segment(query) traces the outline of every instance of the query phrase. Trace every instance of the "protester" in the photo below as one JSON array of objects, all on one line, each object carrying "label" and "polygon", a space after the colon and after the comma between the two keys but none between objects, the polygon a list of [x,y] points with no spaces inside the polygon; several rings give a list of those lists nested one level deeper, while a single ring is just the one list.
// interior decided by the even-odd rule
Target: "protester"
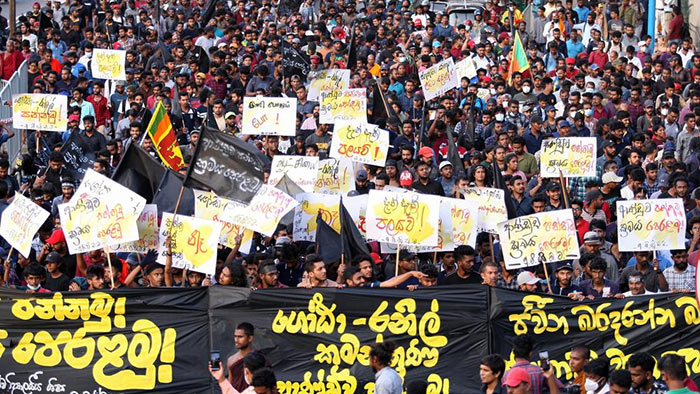
[{"label": "protester", "polygon": [[375,383],[374,392],[378,394],[401,394],[403,386],[401,378],[394,369],[389,366],[396,346],[391,342],[382,342],[374,345],[371,349],[369,355],[369,360],[370,366],[375,374]]}]

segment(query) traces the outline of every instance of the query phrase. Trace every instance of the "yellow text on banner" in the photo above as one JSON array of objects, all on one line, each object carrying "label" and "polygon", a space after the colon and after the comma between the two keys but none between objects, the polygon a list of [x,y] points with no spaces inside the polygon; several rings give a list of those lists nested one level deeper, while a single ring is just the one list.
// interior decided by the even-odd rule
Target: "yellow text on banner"
[{"label": "yellow text on banner", "polygon": [[125,67],[126,63],[126,50],[114,50],[95,48],[93,51],[91,66],[92,77],[100,79],[121,80],[126,80],[126,71]]}]

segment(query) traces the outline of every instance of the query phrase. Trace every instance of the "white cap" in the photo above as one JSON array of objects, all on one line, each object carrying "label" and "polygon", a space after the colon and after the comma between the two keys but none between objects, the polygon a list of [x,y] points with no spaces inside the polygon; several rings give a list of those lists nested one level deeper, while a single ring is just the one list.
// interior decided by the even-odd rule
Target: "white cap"
[{"label": "white cap", "polygon": [[622,177],[618,176],[613,172],[608,172],[602,175],[602,182],[603,184],[612,183],[610,182],[618,183],[622,181],[623,179]]},{"label": "white cap", "polygon": [[532,272],[526,271],[524,271],[517,275],[517,283],[518,285],[529,284],[536,284],[539,282],[539,278],[535,276]]}]

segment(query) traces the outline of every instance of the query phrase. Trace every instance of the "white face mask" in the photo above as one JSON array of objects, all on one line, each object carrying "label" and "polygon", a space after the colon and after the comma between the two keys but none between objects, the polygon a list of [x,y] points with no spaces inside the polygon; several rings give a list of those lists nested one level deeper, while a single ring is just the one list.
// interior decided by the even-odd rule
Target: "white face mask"
[{"label": "white face mask", "polygon": [[406,57],[402,56],[401,56],[398,58],[399,62],[404,62],[406,61]]},{"label": "white face mask", "polygon": [[599,385],[596,381],[592,380],[593,379],[586,378],[584,387],[587,393],[587,394],[591,394],[593,393],[598,389]]},{"label": "white face mask", "polygon": [[493,96],[497,94],[497,93],[496,89],[490,89],[489,92],[491,96]]},{"label": "white face mask", "polygon": [[663,108],[660,112],[662,116],[663,114],[665,117],[668,113],[668,109]]},{"label": "white face mask", "polygon": [[526,86],[528,85],[522,87],[522,90],[524,94],[529,94],[531,90],[530,86]]},{"label": "white face mask", "polygon": [[245,382],[249,387],[252,383],[248,377],[248,370],[244,368],[244,378]]},{"label": "white face mask", "polygon": [[592,88],[587,88],[586,91],[586,93],[592,93],[590,94],[594,93],[594,89]]},{"label": "white face mask", "polygon": [[575,111],[573,111],[569,113],[570,118],[572,118],[572,120],[575,116],[577,112]]},{"label": "white face mask", "polygon": [[29,284],[27,284],[27,288],[33,291],[35,291],[39,290],[41,286],[40,285],[34,286],[33,286]]},{"label": "white face mask", "polygon": [[499,113],[495,114],[495,119],[498,121],[503,121],[504,119],[504,114],[502,113]]}]

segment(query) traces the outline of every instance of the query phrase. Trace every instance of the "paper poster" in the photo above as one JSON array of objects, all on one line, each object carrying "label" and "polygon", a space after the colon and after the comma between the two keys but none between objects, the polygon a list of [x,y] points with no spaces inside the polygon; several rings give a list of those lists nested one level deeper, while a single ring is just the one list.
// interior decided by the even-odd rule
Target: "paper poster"
[{"label": "paper poster", "polygon": [[179,268],[202,273],[206,275],[216,275],[216,262],[219,238],[222,225],[218,222],[180,215],[175,216],[171,213],[163,212],[159,234],[158,258],[157,262],[165,266],[168,250],[167,239],[170,238],[172,255],[172,267]]},{"label": "paper poster", "polygon": [[494,234],[498,232],[497,225],[502,222],[508,219],[503,190],[492,188],[467,188],[460,191],[464,199],[476,202],[479,208],[479,212],[477,224],[477,233],[482,232],[486,232]]},{"label": "paper poster", "polygon": [[193,189],[195,206],[194,205],[195,217],[222,223],[222,229],[220,234],[219,243],[231,248],[236,248],[236,238],[242,233],[241,243],[239,250],[244,253],[248,253],[251,249],[254,232],[232,223],[226,221],[221,218],[228,216],[224,212],[238,208],[244,208],[244,205],[234,201],[219,197],[215,193]]},{"label": "paper poster", "polygon": [[242,134],[249,135],[266,135],[295,136],[296,132],[296,120],[297,98],[277,97],[244,97],[243,105],[242,126]]},{"label": "paper poster", "polygon": [[395,193],[376,190],[371,190],[369,194],[366,221],[368,239],[403,245],[416,245],[433,247],[438,244],[438,237],[440,210],[440,197],[431,195],[414,193]]},{"label": "paper poster", "polygon": [[46,94],[17,94],[12,97],[13,127],[17,129],[44,130],[49,131],[64,132],[67,130],[68,118],[68,97],[64,95]]},{"label": "paper poster", "polygon": [[319,101],[321,92],[328,91],[342,91],[349,88],[350,70],[344,69],[333,69],[329,70],[325,70],[309,73],[309,82],[307,98],[310,101]]},{"label": "paper poster", "polygon": [[383,167],[386,161],[389,145],[389,132],[378,127],[378,126],[366,123],[359,123],[337,122],[334,128],[331,144],[330,156],[336,158],[348,158],[354,161]]},{"label": "paper poster", "polygon": [[597,173],[596,171],[597,159],[597,142],[595,137],[569,137],[563,138],[547,139],[542,142],[542,151],[540,159],[540,176],[545,177],[559,177],[561,169],[563,177],[595,177]]},{"label": "paper poster", "polygon": [[340,225],[339,208],[340,196],[335,195],[312,193],[303,193],[294,197],[299,203],[295,210],[293,229],[293,236],[295,241],[304,241],[315,242],[317,214],[320,212],[323,220],[338,233],[340,232]]},{"label": "paper poster", "polygon": [[144,198],[112,180],[89,168],[79,187],[69,202],[59,205],[60,221],[66,237],[68,247],[71,254],[82,253],[119,244],[139,240],[139,234],[137,221],[146,204]]},{"label": "paper poster", "polygon": [[426,101],[429,101],[444,94],[451,89],[459,87],[459,80],[455,69],[455,65],[451,57],[419,73],[419,77]]},{"label": "paper poster", "polygon": [[367,123],[367,106],[366,89],[361,88],[339,91],[335,90],[331,91],[321,91],[320,98],[319,120],[321,124],[334,124],[340,121]]},{"label": "paper poster", "polygon": [[647,200],[617,201],[617,222],[619,249],[623,252],[686,249],[685,243],[686,225],[686,215],[682,199],[653,199]]},{"label": "paper poster", "polygon": [[467,245],[475,247],[476,243],[478,215],[479,215],[479,207],[478,203],[472,200],[455,199],[443,199],[443,201],[449,203],[451,208],[452,230],[453,241],[455,246]]},{"label": "paper poster", "polygon": [[545,263],[580,258],[576,225],[573,217],[573,213],[570,209],[562,210],[543,212],[517,218],[503,222],[498,225],[498,232],[507,269],[518,269]]},{"label": "paper poster", "polygon": [[50,215],[50,213],[19,193],[15,193],[15,197],[10,205],[6,207],[1,216],[0,221],[0,236],[6,240],[12,247],[24,256],[28,258],[31,248],[31,244],[36,233]]},{"label": "paper poster", "polygon": [[331,159],[320,160],[317,175],[316,183],[314,187],[314,192],[318,193],[333,194],[341,194],[345,195],[355,188],[355,184],[354,169],[352,161],[348,159],[343,159],[329,158]]},{"label": "paper poster", "polygon": [[367,194],[360,195],[349,197],[343,197],[342,202],[343,205],[352,218],[354,223],[363,237],[366,237],[366,216],[367,204],[369,195]]},{"label": "paper poster", "polygon": [[466,77],[469,81],[476,76],[477,72],[472,58],[467,57],[462,60],[456,63],[455,66],[457,75],[459,81]]},{"label": "paper poster", "polygon": [[268,179],[268,185],[276,185],[286,173],[289,178],[306,192],[312,192],[316,184],[319,161],[319,156],[292,156],[274,155],[271,166],[271,172]]},{"label": "paper poster", "polygon": [[124,252],[129,253],[133,252],[140,253],[147,253],[149,249],[157,250],[159,238],[158,215],[157,204],[146,204],[143,210],[137,220],[137,226],[139,235],[139,239],[135,241],[111,246],[107,248],[110,252]]},{"label": "paper poster", "polygon": [[297,206],[298,202],[291,196],[273,186],[268,185],[264,185],[253,198],[248,206],[235,207],[234,209],[224,211],[224,215],[223,220],[262,234],[268,236],[272,236],[281,218]]},{"label": "paper poster", "polygon": [[91,64],[92,77],[99,79],[120,80],[126,80],[126,73],[125,69],[126,59],[126,50],[114,50],[94,48]]}]

